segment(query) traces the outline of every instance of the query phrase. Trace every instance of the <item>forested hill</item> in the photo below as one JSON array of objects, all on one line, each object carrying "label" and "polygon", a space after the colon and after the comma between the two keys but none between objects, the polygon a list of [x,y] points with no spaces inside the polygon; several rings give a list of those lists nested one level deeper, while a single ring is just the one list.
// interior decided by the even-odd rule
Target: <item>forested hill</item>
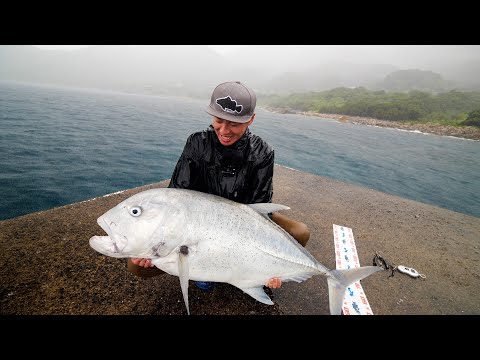
[{"label": "forested hill", "polygon": [[[286,96],[259,96],[259,105],[289,112],[312,112],[358,116],[394,121],[406,121],[427,122],[431,121],[453,125],[466,125],[465,121],[469,119],[469,115],[476,113],[480,110],[480,92],[462,92],[454,90],[437,94],[419,91],[401,92],[370,91],[363,87],[351,88],[340,87],[331,90],[320,92],[297,93]],[[480,126],[480,118],[478,124],[469,122],[468,125]]]},{"label": "forested hill", "polygon": [[384,80],[375,87],[379,90],[383,89],[390,92],[396,91],[397,92],[402,92],[416,90],[432,93],[437,93],[444,92],[456,89],[465,90],[458,87],[456,83],[453,81],[444,80],[440,74],[429,71],[424,71],[416,69],[412,69],[408,70],[401,70],[393,72],[386,76]]}]

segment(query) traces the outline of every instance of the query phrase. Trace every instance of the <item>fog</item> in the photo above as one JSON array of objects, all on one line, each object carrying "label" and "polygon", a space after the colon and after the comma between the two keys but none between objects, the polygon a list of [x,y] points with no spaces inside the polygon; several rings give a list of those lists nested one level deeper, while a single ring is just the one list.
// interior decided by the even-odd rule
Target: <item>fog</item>
[{"label": "fog", "polygon": [[253,45],[235,46],[179,45],[146,45],[141,46],[107,45],[94,46],[71,51],[43,50],[34,46],[2,45],[0,49],[0,80],[46,83],[82,87],[98,88],[138,93],[167,94],[202,97],[208,96],[215,85],[223,81],[242,80],[262,94],[308,91],[320,91],[342,86],[351,87],[362,86],[373,89],[381,89],[387,86],[384,81],[386,76],[398,70],[422,70],[441,75],[445,89],[480,90],[480,46],[476,45]]},{"label": "fog", "polygon": [[288,69],[305,70],[327,63],[343,62],[361,64],[389,64],[403,69],[412,68],[439,71],[446,66],[463,62],[480,59],[480,46],[475,45],[366,45],[255,45],[244,47],[235,51],[230,51],[227,55],[239,63],[245,65],[270,67],[278,71],[288,71]]}]

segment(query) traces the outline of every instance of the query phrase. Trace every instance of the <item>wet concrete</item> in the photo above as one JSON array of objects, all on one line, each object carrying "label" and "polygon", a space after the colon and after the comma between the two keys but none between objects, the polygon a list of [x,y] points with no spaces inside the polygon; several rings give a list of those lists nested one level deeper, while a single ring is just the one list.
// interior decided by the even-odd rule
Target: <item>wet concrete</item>
[{"label": "wet concrete", "polygon": [[[480,219],[470,216],[386,194],[377,191],[282,167],[275,166],[273,202],[284,204],[292,208],[284,214],[305,222],[311,230],[311,238],[306,248],[312,255],[329,268],[335,268],[333,224],[341,225],[352,228],[361,265],[371,265],[375,251],[393,263],[412,267],[426,275],[426,279],[415,279],[399,273],[389,278],[389,272],[380,272],[360,281],[375,315],[405,314],[480,314]],[[170,275],[141,279],[126,271],[126,261],[103,256],[91,249],[88,242],[91,236],[105,234],[96,222],[98,216],[133,194],[154,187],[167,187],[167,180],[152,185],[128,190],[122,193],[73,204],[0,222],[0,314],[115,314],[182,315],[186,313],[178,278]],[[209,293],[201,291],[191,283],[189,290],[190,312],[196,315],[323,315],[329,314],[326,278],[317,276],[300,283],[285,283],[282,288],[273,290],[273,306],[261,304],[231,285],[222,284]]]}]

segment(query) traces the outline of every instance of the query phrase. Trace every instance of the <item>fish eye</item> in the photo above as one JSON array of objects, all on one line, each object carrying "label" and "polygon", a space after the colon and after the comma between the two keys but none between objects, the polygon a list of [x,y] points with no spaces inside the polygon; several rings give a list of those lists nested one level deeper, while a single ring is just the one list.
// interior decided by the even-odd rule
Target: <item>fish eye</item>
[{"label": "fish eye", "polygon": [[132,207],[129,211],[129,212],[132,216],[136,217],[140,216],[142,212],[142,208],[139,206],[136,206]]}]

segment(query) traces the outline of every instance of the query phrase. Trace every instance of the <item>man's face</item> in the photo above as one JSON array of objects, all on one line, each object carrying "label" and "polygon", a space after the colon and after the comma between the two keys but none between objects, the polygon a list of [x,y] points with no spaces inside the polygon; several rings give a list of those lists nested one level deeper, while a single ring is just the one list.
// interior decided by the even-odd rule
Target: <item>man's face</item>
[{"label": "man's face", "polygon": [[254,116],[246,123],[239,123],[230,121],[216,117],[213,117],[213,127],[218,138],[221,144],[225,146],[229,146],[234,144],[236,142],[242,137],[246,130],[249,125],[253,122]]}]

